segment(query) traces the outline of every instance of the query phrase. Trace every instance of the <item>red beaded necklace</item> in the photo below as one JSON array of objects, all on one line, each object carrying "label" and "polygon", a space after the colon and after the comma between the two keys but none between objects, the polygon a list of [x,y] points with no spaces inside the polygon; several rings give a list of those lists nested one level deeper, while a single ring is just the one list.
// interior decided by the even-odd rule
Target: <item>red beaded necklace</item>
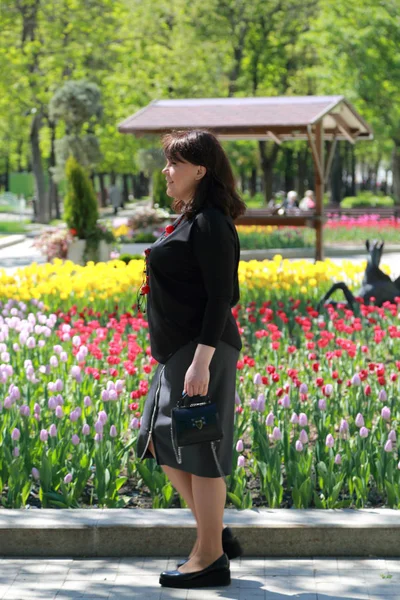
[{"label": "red beaded necklace", "polygon": [[[145,254],[144,269],[144,279],[140,287],[138,292],[137,303],[138,309],[142,312],[146,312],[145,307],[142,311],[142,306],[144,298],[150,291],[149,278],[149,256],[151,251],[151,247],[145,249],[144,254]],[[163,239],[172,233],[177,227],[185,215],[181,215],[179,219],[175,223],[171,225],[167,225],[164,231],[160,236],[159,240]]]}]

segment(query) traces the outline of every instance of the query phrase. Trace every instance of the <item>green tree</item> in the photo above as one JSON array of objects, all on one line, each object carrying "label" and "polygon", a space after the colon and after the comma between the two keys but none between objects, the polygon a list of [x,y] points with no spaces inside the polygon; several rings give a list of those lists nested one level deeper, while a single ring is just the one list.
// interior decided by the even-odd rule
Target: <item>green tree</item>
[{"label": "green tree", "polygon": [[391,142],[393,180],[396,200],[400,204],[400,89],[398,83],[400,76],[400,62],[398,49],[400,44],[400,35],[399,6],[397,0],[383,0],[379,2],[372,0],[365,0],[361,3],[349,3],[342,0],[321,0],[321,12],[314,24],[310,42],[316,45],[319,60],[318,75],[318,92],[335,93],[339,90],[347,96],[373,126],[376,143],[368,150],[361,149],[357,153],[374,155],[376,159],[388,154],[387,140]]},{"label": "green tree", "polygon": [[97,201],[91,182],[82,166],[78,164],[74,157],[70,156],[67,161],[66,166],[66,173],[68,185],[68,190],[65,198],[64,207],[64,218],[69,228],[76,229],[76,235],[81,239],[87,239],[94,230],[99,217]]}]

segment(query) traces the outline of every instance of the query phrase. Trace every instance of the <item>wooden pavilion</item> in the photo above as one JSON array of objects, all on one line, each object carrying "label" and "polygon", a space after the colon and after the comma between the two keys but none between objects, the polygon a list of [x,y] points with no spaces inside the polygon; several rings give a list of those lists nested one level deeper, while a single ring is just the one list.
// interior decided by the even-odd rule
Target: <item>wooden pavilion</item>
[{"label": "wooden pavilion", "polygon": [[[353,144],[360,139],[372,139],[372,130],[349,102],[342,96],[294,96],[290,97],[270,97],[160,100],[154,101],[119,124],[118,129],[121,133],[131,133],[137,136],[152,134],[161,134],[176,129],[206,128],[224,140],[271,140],[278,144],[290,140],[308,140],[311,148],[314,163],[316,208],[312,213],[308,212],[301,215],[273,215],[264,210],[247,210],[245,214],[236,220],[236,224],[289,225],[313,227],[316,231],[316,249],[315,260],[323,260],[323,199],[324,189],[329,177],[337,140],[346,140]],[[325,156],[325,139],[331,142],[327,156]]]}]

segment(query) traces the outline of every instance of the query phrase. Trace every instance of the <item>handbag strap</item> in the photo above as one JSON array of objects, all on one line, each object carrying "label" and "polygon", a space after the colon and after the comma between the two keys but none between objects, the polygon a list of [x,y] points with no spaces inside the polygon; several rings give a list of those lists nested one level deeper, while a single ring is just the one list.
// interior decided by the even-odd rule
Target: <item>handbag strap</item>
[{"label": "handbag strap", "polygon": [[186,407],[184,401],[185,398],[189,397],[187,393],[186,393],[177,401],[177,405],[176,403],[177,408],[189,408],[208,405],[209,404],[211,404],[211,400],[209,396],[208,395],[204,397],[206,401],[190,404],[191,405]]}]

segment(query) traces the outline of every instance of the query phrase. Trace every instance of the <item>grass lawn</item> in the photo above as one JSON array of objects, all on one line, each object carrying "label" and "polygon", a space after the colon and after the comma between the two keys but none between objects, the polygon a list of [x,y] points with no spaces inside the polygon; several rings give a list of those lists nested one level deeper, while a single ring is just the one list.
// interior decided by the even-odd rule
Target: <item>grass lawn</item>
[{"label": "grass lawn", "polygon": [[29,220],[13,221],[0,221],[0,235],[6,236],[7,235],[19,234],[23,234],[27,231],[26,227],[30,222]]}]

